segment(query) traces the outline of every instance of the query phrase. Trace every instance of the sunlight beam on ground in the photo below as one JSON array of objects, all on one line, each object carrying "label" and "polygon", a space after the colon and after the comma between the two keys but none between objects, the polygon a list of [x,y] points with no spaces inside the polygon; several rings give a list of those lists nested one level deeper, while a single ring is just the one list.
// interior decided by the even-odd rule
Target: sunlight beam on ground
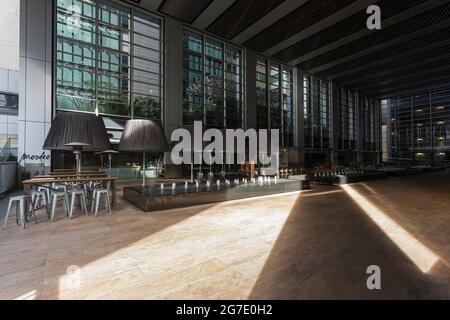
[{"label": "sunlight beam on ground", "polygon": [[428,273],[439,259],[439,257],[432,252],[413,236],[373,204],[364,196],[357,191],[350,185],[341,185],[342,189],[350,196],[367,215],[398,247],[423,273]]}]

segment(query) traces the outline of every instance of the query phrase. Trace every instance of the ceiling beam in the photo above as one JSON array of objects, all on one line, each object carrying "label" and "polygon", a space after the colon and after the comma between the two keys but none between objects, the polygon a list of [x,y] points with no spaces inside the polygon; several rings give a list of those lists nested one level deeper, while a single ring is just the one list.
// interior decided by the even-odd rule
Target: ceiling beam
[{"label": "ceiling beam", "polygon": [[409,79],[414,78],[420,76],[424,76],[432,74],[439,74],[448,73],[450,68],[450,64],[445,66],[441,66],[430,69],[425,71],[417,72],[412,71],[412,72],[396,77],[391,77],[387,78],[387,80],[379,82],[369,84],[362,86],[355,86],[351,88],[355,90],[368,91],[373,91],[374,89],[383,88],[392,84],[398,84],[401,80],[403,84],[407,84]]},{"label": "ceiling beam", "polygon": [[220,0],[214,0],[195,20],[191,25],[196,28],[201,30],[205,30],[221,15],[238,0],[226,0],[228,1]]},{"label": "ceiling beam", "polygon": [[[376,98],[381,99],[386,99],[408,95],[411,95],[417,92],[413,90],[409,89],[404,91],[399,91],[391,93],[386,93],[382,95],[376,96]],[[450,85],[450,81],[445,82],[433,83],[432,83],[428,85],[423,85],[420,90],[420,92],[429,91],[442,88],[448,88]]]},{"label": "ceiling beam", "polygon": [[[367,73],[360,77],[353,77],[349,80],[344,81],[336,80],[340,85],[345,86],[350,86],[359,82],[363,82],[370,79],[375,78],[385,77],[391,74],[394,74],[402,71],[403,70],[407,70],[411,68],[411,65],[401,65],[395,68],[391,68],[384,70],[380,68],[380,72],[372,73]],[[415,63],[413,67],[418,67],[436,62],[447,59],[450,61],[450,52],[449,54],[423,60],[419,63]]]},{"label": "ceiling beam", "polygon": [[364,11],[367,7],[380,1],[381,0],[359,0],[334,14],[326,18],[306,29],[292,36],[270,48],[263,53],[267,56],[271,56],[313,35],[341,21],[364,9]]},{"label": "ceiling beam", "polygon": [[232,42],[241,45],[256,35],[281,19],[293,11],[307,2],[309,0],[287,0],[281,4],[273,10],[242,32],[232,39]]},{"label": "ceiling beam", "polygon": [[[334,42],[326,46],[322,47],[307,54],[292,60],[287,64],[293,65],[297,65],[301,63],[312,59],[325,53],[333,50],[367,36],[373,34],[374,30],[363,29],[349,36]],[[385,29],[401,22],[417,15],[423,14],[423,13],[448,2],[448,0],[438,0],[436,1],[428,1],[418,6],[405,11],[395,16],[385,20],[382,20],[382,30],[377,32],[381,32]]]},{"label": "ceiling beam", "polygon": [[[139,6],[150,11],[157,12],[160,6],[164,1],[165,0],[143,0],[138,4],[137,5]],[[134,1],[129,1],[132,2]]]},{"label": "ceiling beam", "polygon": [[405,91],[423,91],[423,85],[438,83],[443,80],[445,81],[450,80],[450,74],[446,74],[441,76],[430,79],[423,79],[415,81],[410,83],[384,89],[372,91],[361,91],[364,95],[373,96],[380,96],[384,94]]},{"label": "ceiling beam", "polygon": [[385,63],[394,61],[400,58],[410,56],[448,45],[450,45],[450,38],[449,40],[445,40],[434,44],[429,46],[420,48],[406,52],[384,59],[373,62],[362,66],[357,68],[350,69],[327,77],[327,80],[334,80],[345,75],[349,75],[366,69],[385,64]]},{"label": "ceiling beam", "polygon": [[419,37],[429,33],[435,32],[442,29],[448,28],[450,25],[450,21],[444,21],[442,22],[431,26],[412,33],[407,34],[405,35],[372,47],[359,51],[340,59],[335,60],[326,64],[324,64],[312,69],[309,69],[308,72],[314,73],[318,73],[337,66],[342,64],[353,60],[373,53],[407,41],[412,40]]}]

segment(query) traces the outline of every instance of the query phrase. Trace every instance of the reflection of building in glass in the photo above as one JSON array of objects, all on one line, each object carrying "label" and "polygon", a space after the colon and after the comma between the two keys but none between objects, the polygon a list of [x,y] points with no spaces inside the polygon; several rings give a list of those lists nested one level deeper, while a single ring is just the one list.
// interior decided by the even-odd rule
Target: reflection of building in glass
[{"label": "reflection of building in glass", "polygon": [[69,1],[58,1],[57,13],[56,62],[56,109],[61,110],[70,110],[125,117],[161,119],[162,75],[162,64],[161,19],[157,18],[126,7],[119,6],[108,1],[84,2],[81,9],[77,11],[79,23],[75,28],[69,19],[73,14]]},{"label": "reflection of building in glass", "polygon": [[389,159],[395,161],[450,161],[450,89],[443,89],[429,92],[419,93],[407,96],[399,97],[387,100],[387,112],[391,120],[388,124],[389,132],[391,136],[390,145]]},{"label": "reflection of building in glass", "polygon": [[294,143],[294,77],[292,68],[259,57],[256,62],[256,91],[257,129],[280,129],[280,144],[284,147],[292,147]]},{"label": "reflection of building in glass", "polygon": [[243,128],[243,116],[242,53],[240,49],[230,45],[190,31],[185,30],[183,36],[183,124],[189,125],[196,121],[202,121],[206,127],[225,128]]}]

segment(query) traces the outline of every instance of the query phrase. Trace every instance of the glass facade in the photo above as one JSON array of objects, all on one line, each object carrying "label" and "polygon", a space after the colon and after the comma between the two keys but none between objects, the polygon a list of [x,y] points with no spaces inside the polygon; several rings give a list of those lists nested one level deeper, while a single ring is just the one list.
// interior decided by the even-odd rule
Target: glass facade
[{"label": "glass facade", "polygon": [[262,58],[258,58],[256,64],[256,117],[257,129],[280,129],[280,144],[284,147],[292,147],[294,144],[294,119],[295,115],[294,106],[294,77],[292,68],[287,67]]},{"label": "glass facade", "polygon": [[[102,115],[111,139],[118,143],[126,120],[138,118],[163,120],[163,69],[164,55],[163,48],[162,19],[130,7],[106,0],[57,0],[55,28],[55,108],[57,112],[64,111],[87,112]],[[201,121],[206,128],[245,128],[245,98],[244,49],[191,30],[185,27],[180,40],[182,46],[183,80],[182,93],[182,116],[179,125],[191,125],[196,121]],[[344,154],[342,163],[356,163],[356,151],[370,153],[379,152],[380,121],[379,104],[371,99],[359,96],[353,91],[338,87],[329,82],[310,75],[305,75],[297,81],[303,81],[303,108],[304,134],[306,163],[324,165],[331,163],[332,152],[335,147]],[[294,69],[290,67],[262,57],[256,57],[256,114],[248,115],[256,118],[256,129],[280,129],[280,146],[286,148],[295,146],[295,134],[296,112],[294,94]],[[118,167],[134,168],[133,175],[139,170],[139,157],[121,153],[115,162]],[[72,154],[56,153],[52,161],[63,167],[71,161]],[[430,138],[418,137],[414,148],[419,149],[419,142],[442,141],[442,130]],[[416,106],[425,114],[433,111],[423,105],[423,98],[417,98],[409,103],[410,108]],[[417,115],[407,128],[409,136],[413,134],[411,127],[414,121],[422,124],[421,136],[430,130]],[[97,166],[95,156],[87,155],[85,166]]]},{"label": "glass facade", "polygon": [[243,128],[243,97],[242,50],[227,44],[193,32],[185,30],[183,36],[183,121],[184,125],[190,125],[197,121],[202,121],[206,127],[221,128]]},{"label": "glass facade", "polygon": [[104,0],[57,0],[56,44],[56,109],[63,110],[89,112],[131,118],[140,118],[161,119],[162,81],[162,59],[161,20],[126,7]]},{"label": "glass facade", "polygon": [[338,146],[339,150],[356,151],[357,147],[357,133],[358,135],[356,124],[357,109],[356,106],[356,96],[354,92],[350,90],[343,88],[337,88],[337,95],[336,99],[337,104],[338,126]]},{"label": "glass facade", "polygon": [[450,89],[442,89],[429,92],[414,93],[408,96],[398,97],[387,100],[387,107],[386,111],[390,119],[388,129],[391,137],[389,142],[390,146],[389,159],[395,161],[417,161],[421,162],[450,161]]},{"label": "glass facade", "polygon": [[326,150],[330,148],[330,110],[331,106],[330,101],[329,86],[328,82],[306,74],[303,78],[304,115],[304,125],[305,145],[305,149],[317,149]]}]

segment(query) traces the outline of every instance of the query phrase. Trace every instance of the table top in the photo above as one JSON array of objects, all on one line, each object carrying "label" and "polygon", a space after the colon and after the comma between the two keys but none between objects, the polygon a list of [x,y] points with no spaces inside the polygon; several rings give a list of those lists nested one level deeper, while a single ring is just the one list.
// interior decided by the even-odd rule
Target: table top
[{"label": "table top", "polygon": [[29,185],[34,184],[57,183],[65,182],[70,183],[81,182],[102,181],[115,181],[119,178],[118,177],[108,176],[101,176],[97,177],[73,178],[38,178],[26,180],[21,183]]},{"label": "table top", "polygon": [[96,172],[98,173],[87,173],[83,172],[78,174],[76,173],[62,173],[54,174],[56,173],[45,175],[37,175],[34,177],[40,179],[45,178],[57,178],[57,179],[73,177],[104,177],[109,175],[106,173],[102,173]]},{"label": "table top", "polygon": [[[56,171],[50,172],[46,175],[66,175],[75,174],[77,173],[76,170],[69,170],[65,171]],[[106,174],[106,172],[102,171],[82,171],[78,173],[81,174]]]}]

